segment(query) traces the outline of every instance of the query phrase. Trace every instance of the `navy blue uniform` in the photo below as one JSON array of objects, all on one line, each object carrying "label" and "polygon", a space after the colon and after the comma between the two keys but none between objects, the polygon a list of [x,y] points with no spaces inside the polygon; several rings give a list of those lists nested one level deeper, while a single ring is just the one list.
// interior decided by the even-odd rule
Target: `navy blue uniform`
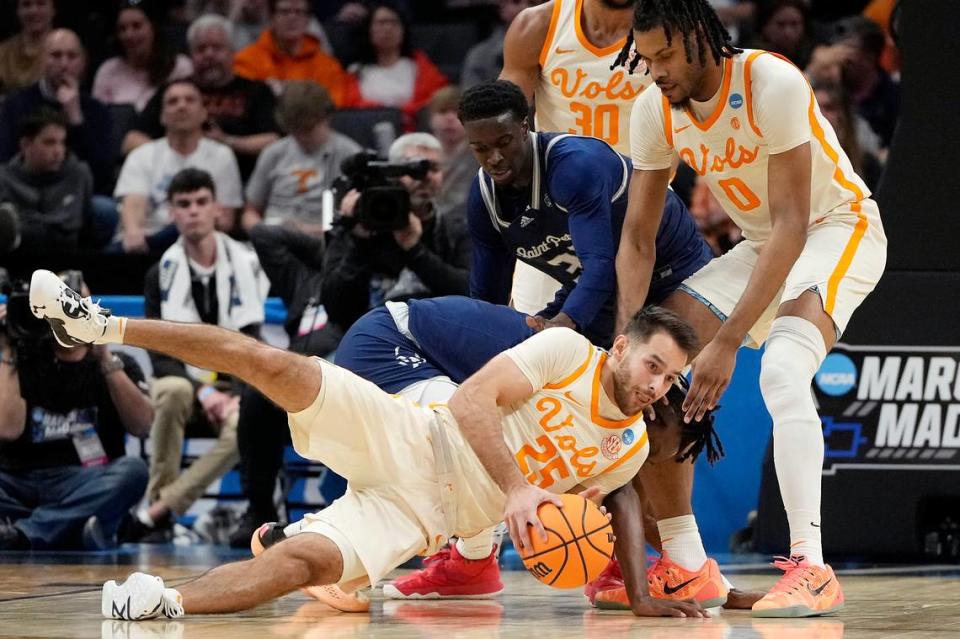
[{"label": "navy blue uniform", "polygon": [[499,353],[525,340],[534,333],[526,324],[525,315],[511,308],[459,296],[407,301],[406,328],[402,330],[387,307],[379,307],[369,312],[356,322],[343,337],[335,357],[336,364],[374,383],[386,392],[395,393],[416,382],[444,375],[459,384]]},{"label": "navy blue uniform", "polygon": [[[538,314],[551,318],[562,311],[572,319],[583,334],[599,345],[609,345],[614,327],[616,294],[615,260],[627,204],[632,163],[604,142],[593,138],[557,133],[530,133],[534,149],[532,184],[523,190],[499,189],[481,168],[473,183],[468,201],[468,221],[473,241],[473,262],[470,286],[472,297],[498,304],[508,303],[515,263],[518,258],[559,281],[563,285],[555,300]],[[682,201],[669,189],[656,241],[657,255],[648,303],[659,302],[713,257]]]}]

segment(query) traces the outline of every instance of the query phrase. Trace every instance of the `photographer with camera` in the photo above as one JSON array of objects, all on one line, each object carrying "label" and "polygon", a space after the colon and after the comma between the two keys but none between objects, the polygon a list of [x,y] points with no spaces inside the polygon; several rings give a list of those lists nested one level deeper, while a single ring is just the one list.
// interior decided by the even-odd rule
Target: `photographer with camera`
[{"label": "photographer with camera", "polygon": [[[113,546],[121,519],[143,496],[147,482],[147,466],[139,457],[125,456],[125,433],[146,438],[153,416],[144,374],[131,356],[111,353],[106,347],[78,344],[61,332],[54,341],[45,322],[36,320],[30,312],[26,282],[2,287],[9,301],[0,307],[0,454],[0,523],[0,550],[103,549]],[[85,289],[80,271],[70,271],[62,276],[71,288]]]},{"label": "photographer with camera", "polygon": [[412,133],[400,137],[390,146],[387,163],[379,162],[364,152],[346,160],[342,168],[353,188],[342,197],[339,222],[326,248],[321,296],[331,319],[345,330],[371,307],[386,301],[400,301],[416,297],[468,294],[471,241],[463,212],[439,208],[435,202],[443,181],[441,144],[434,136],[424,133]]}]

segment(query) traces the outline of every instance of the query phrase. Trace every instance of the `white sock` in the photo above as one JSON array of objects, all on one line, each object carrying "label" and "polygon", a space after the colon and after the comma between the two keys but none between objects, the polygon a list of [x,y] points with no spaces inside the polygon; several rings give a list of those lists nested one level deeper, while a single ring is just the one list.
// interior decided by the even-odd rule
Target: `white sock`
[{"label": "white sock", "polygon": [[471,560],[487,559],[493,551],[493,528],[488,528],[473,536],[468,538],[458,538],[456,542],[457,551],[465,558]]},{"label": "white sock", "polygon": [[822,429],[810,387],[814,375],[825,358],[826,351],[822,335],[817,327],[806,319],[788,316],[775,319],[761,361],[760,385],[765,403],[773,419],[774,458],[777,476],[790,530],[790,555],[804,557],[813,565],[823,566],[820,525],[821,481],[824,452]]},{"label": "white sock", "polygon": [[128,318],[122,317],[111,316],[107,318],[107,325],[103,336],[95,341],[99,344],[106,344],[110,343],[121,344],[123,343],[127,319]]},{"label": "white sock", "polygon": [[701,569],[707,558],[694,515],[690,514],[658,521],[657,524],[663,549],[668,554],[670,559],[685,569],[695,571]]}]

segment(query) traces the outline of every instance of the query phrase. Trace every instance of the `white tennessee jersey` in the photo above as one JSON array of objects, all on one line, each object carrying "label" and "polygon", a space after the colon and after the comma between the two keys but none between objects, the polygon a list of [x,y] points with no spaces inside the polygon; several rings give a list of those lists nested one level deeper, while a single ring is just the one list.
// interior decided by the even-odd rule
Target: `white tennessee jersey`
[{"label": "white tennessee jersey", "polygon": [[[601,371],[608,355],[575,331],[565,328],[549,328],[505,352],[536,390],[530,398],[513,405],[501,407],[504,440],[518,467],[529,483],[554,493],[565,493],[579,485],[599,488],[603,494],[608,494],[631,480],[637,473],[649,454],[648,436],[641,414],[629,417],[621,413],[601,385]],[[504,496],[485,472],[477,457],[455,429],[460,471],[463,477],[474,478],[462,490],[466,493],[460,501],[459,518],[469,528],[481,528],[503,516]]]},{"label": "white tennessee jersey", "polygon": [[632,75],[625,68],[609,69],[625,44],[625,37],[614,44],[602,49],[591,44],[582,28],[583,0],[554,0],[550,26],[539,57],[541,72],[535,92],[536,126],[538,131],[555,131],[594,137],[604,140],[621,153],[628,155],[630,151],[629,124],[633,100],[653,82],[641,63]]},{"label": "white tennessee jersey", "polygon": [[660,169],[669,167],[674,150],[708,185],[713,194],[747,239],[763,241],[771,234],[770,201],[768,191],[768,163],[770,155],[782,153],[809,141],[811,149],[811,196],[810,224],[819,223],[837,215],[866,217],[872,209],[859,204],[871,194],[868,188],[854,171],[831,126],[821,113],[813,92],[800,70],[784,59],[765,51],[747,50],[724,60],[723,79],[717,95],[707,104],[695,103],[682,109],[672,108],[656,86],[645,92],[635,103],[631,119],[631,153],[634,169]]}]

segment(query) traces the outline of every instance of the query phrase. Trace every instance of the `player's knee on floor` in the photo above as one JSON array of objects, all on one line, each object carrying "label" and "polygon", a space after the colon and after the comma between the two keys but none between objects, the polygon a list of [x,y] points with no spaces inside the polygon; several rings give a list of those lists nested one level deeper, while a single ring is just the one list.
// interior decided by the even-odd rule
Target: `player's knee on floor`
[{"label": "player's knee on floor", "polygon": [[796,402],[797,398],[804,398],[810,395],[810,382],[826,355],[824,341],[818,328],[811,322],[802,318],[789,316],[777,318],[773,323],[765,347],[765,351],[761,361],[760,386],[765,403],[776,421],[776,412]]},{"label": "player's knee on floor", "polygon": [[271,571],[286,575],[290,580],[289,585],[291,589],[315,585],[325,585],[339,582],[342,573],[343,561],[339,549],[335,543],[324,535],[314,534],[306,534],[293,536],[271,546],[254,560],[269,566]]},{"label": "player's knee on floor", "polygon": [[367,572],[354,547],[346,536],[333,526],[321,521],[310,521],[302,520],[286,526],[285,533],[288,538],[272,547],[278,549],[282,547],[288,556],[307,560],[314,571],[322,571],[324,575],[313,575],[314,580],[305,585],[343,584],[367,578]]}]

